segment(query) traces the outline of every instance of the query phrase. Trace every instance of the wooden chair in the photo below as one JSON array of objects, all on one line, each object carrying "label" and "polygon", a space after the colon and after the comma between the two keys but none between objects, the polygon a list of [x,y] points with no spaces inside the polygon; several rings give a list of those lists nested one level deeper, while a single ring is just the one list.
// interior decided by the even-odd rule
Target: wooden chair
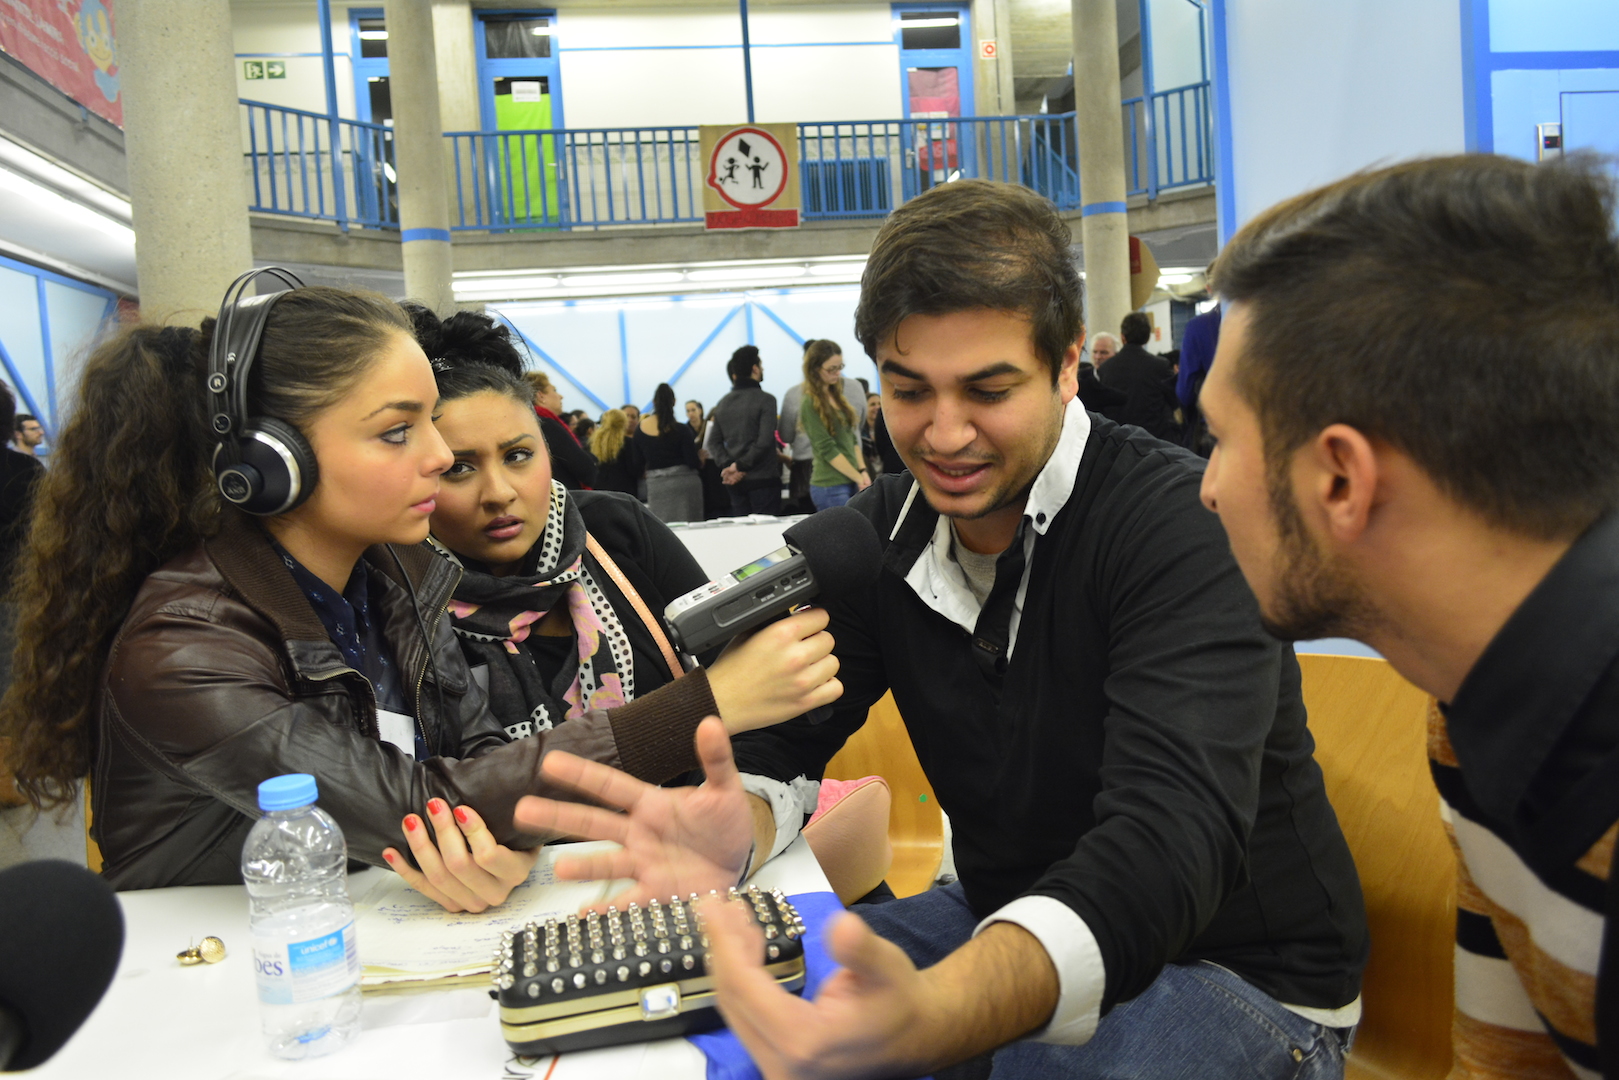
[{"label": "wooden chair", "polygon": [[852,780],[871,775],[883,776],[891,792],[889,835],[893,850],[893,861],[886,879],[897,897],[905,897],[928,890],[937,875],[943,854],[943,819],[932,788],[923,772],[892,695],[888,693],[870,709],[866,723],[829,762],[825,775],[830,778]]},{"label": "wooden chair", "polygon": [[1363,1018],[1346,1074],[1351,1080],[1442,1080],[1451,1069],[1456,864],[1441,821],[1426,754],[1427,696],[1400,677],[1383,659],[1301,654],[1304,695],[1328,794],[1357,865],[1365,898],[1372,949],[1363,984]]}]

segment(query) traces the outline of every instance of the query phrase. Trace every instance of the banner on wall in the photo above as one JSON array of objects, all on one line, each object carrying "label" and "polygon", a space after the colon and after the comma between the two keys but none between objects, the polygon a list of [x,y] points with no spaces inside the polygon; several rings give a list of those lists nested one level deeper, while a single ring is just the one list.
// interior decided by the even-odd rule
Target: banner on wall
[{"label": "banner on wall", "polygon": [[0,5],[0,49],[84,107],[116,125],[122,125],[119,69],[111,0],[5,0]]},{"label": "banner on wall", "polygon": [[795,123],[738,126],[706,125],[700,128],[700,144],[707,170],[704,191],[705,226],[709,229],[734,228],[796,228],[800,224],[801,188],[795,154],[788,149],[796,147],[797,133]]}]

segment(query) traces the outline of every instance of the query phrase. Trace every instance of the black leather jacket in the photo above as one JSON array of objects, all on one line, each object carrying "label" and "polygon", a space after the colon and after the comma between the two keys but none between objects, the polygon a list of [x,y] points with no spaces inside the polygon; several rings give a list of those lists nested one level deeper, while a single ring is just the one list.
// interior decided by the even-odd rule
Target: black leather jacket
[{"label": "black leather jacket", "polygon": [[[381,546],[366,552],[369,568],[388,581],[377,608],[427,745],[439,756],[418,763],[379,739],[372,686],[346,662],[258,525],[232,515],[220,535],[159,569],[144,582],[111,649],[100,694],[97,749],[92,777],[93,838],[101,845],[105,876],[119,889],[240,882],[239,852],[258,815],[256,785],[271,776],[304,771],[318,778],[320,806],[339,822],[352,859],[381,866],[383,847],[406,849],[400,820],[435,796],[476,809],[502,844],[532,847],[539,839],[517,832],[511,820],[516,801],[526,794],[573,797],[538,778],[543,753],[560,748],[660,783],[696,765],[691,736],[674,740],[640,699],[613,711],[588,713],[539,736],[510,743],[469,671],[443,612],[460,572],[423,546],[397,548],[399,563]],[[401,570],[412,583],[434,646],[432,666]]]}]

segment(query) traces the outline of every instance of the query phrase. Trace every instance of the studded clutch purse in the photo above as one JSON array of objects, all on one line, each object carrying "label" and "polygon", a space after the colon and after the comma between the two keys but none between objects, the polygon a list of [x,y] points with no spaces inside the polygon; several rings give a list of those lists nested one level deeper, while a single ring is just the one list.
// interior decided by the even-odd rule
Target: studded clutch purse
[{"label": "studded clutch purse", "polygon": [[[632,903],[626,909],[536,922],[504,935],[492,975],[504,1039],[513,1051],[524,1056],[538,1056],[695,1033],[721,1025],[709,965],[708,939],[694,907],[695,893],[687,900],[653,901],[645,907]],[[805,984],[804,923],[782,892],[749,887],[744,893],[732,888],[729,899],[746,899],[765,937],[766,971],[785,989],[799,993]]]}]

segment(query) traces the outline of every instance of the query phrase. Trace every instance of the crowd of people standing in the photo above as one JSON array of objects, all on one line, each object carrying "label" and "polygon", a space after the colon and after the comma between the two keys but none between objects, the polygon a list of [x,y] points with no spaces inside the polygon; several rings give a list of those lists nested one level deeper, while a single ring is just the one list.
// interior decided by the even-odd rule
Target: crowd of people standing
[{"label": "crowd of people standing", "polygon": [[881,473],[904,470],[882,423],[880,397],[867,380],[845,376],[843,351],[835,341],[813,339],[805,343],[801,364],[803,376],[780,400],[762,389],[763,363],[756,345],[737,348],[726,365],[732,388],[711,410],[695,398],[684,402],[681,419],[673,386],[659,383],[647,414],[630,402],[592,417],[583,409],[564,412],[561,392],[543,372],[529,372],[525,377],[534,391],[534,406],[559,482],[571,490],[613,490],[635,495],[662,522],[683,522],[752,514],[791,515],[843,504]]}]

